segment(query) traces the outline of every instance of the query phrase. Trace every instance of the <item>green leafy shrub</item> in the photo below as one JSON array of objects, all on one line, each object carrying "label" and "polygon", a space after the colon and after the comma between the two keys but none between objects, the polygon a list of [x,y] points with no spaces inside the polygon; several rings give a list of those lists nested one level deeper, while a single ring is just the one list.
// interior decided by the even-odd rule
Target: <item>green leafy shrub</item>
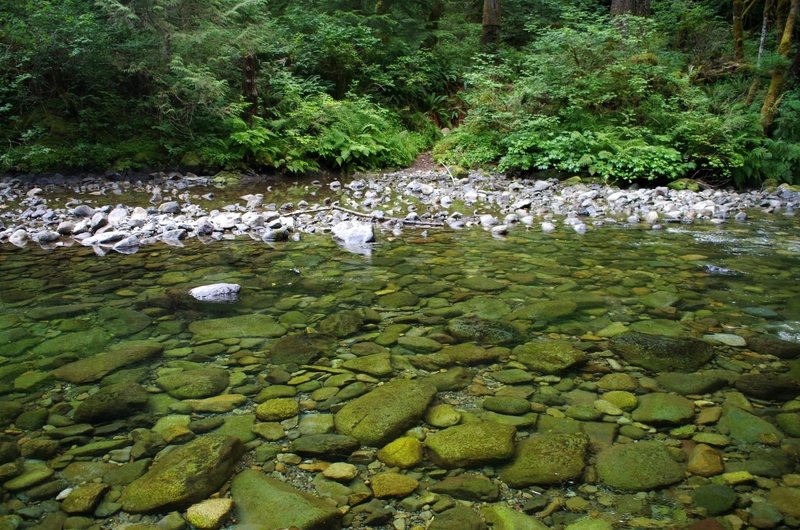
[{"label": "green leafy shrub", "polygon": [[612,19],[591,9],[564,8],[561,12],[561,23],[553,26],[529,25],[536,38],[519,53],[511,53],[497,59],[484,58],[467,77],[471,87],[464,96],[471,110],[462,127],[442,141],[433,152],[439,160],[471,166],[494,162],[504,171],[544,171],[581,172],[607,180],[620,181],[670,179],[706,173],[730,178],[744,166],[754,137],[760,136],[749,124],[756,123],[750,110],[734,99],[721,104],[686,74],[688,56],[668,49],[668,39],[659,18],[647,19],[636,17]]}]

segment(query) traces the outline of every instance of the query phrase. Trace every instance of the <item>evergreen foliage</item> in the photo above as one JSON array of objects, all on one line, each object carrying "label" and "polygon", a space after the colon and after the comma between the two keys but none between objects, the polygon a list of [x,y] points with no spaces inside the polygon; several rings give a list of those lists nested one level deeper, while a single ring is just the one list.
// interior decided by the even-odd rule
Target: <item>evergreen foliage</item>
[{"label": "evergreen foliage", "polygon": [[769,43],[763,57],[756,61],[761,25],[760,0],[756,0],[745,20],[745,64],[732,63],[731,3],[721,0],[653,0],[651,17],[611,16],[608,3],[591,0],[502,0],[501,43],[490,50],[481,50],[481,3],[452,0],[303,0],[20,0],[0,3],[0,119],[7,125],[0,130],[0,170],[21,172],[179,167],[204,169],[243,168],[299,173],[328,169],[348,171],[408,165],[422,151],[430,148],[441,163],[522,173],[543,171],[594,176],[607,181],[661,181],[690,176],[750,185],[771,177],[788,183],[800,180],[800,95],[795,78],[788,77],[771,129],[765,134],[759,124],[760,107],[774,71],[788,68],[788,60]]}]

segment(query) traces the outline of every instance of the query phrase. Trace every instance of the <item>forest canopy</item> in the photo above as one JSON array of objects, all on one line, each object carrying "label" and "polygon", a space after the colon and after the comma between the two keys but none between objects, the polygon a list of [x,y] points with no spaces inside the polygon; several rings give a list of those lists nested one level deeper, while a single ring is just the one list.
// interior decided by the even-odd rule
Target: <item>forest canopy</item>
[{"label": "forest canopy", "polygon": [[592,176],[605,181],[665,181],[686,176],[751,186],[767,179],[800,181],[800,59],[796,24],[800,0],[178,0],[21,0],[0,3],[0,139],[0,170],[14,172],[178,168],[200,170],[231,168],[297,173],[328,169],[347,171],[405,166],[427,149],[438,163],[466,168],[489,167],[517,174],[539,173]]}]

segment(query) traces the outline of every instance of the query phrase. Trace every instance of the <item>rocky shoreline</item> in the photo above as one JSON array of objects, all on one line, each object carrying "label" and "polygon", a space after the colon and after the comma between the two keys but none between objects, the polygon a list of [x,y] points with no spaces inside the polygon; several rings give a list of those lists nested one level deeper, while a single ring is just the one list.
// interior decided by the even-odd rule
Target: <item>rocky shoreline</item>
[{"label": "rocky shoreline", "polygon": [[[299,239],[302,234],[327,233],[344,220],[371,224],[382,231],[398,234],[405,228],[436,229],[482,228],[494,236],[502,236],[519,227],[547,232],[558,230],[580,233],[606,226],[625,226],[643,229],[659,229],[668,224],[745,222],[751,215],[770,214],[793,215],[800,204],[800,191],[796,187],[771,185],[759,190],[743,191],[704,189],[695,181],[681,180],[668,187],[626,189],[583,182],[577,176],[565,181],[520,179],[475,171],[459,178],[446,171],[404,171],[364,176],[358,175],[348,181],[281,182],[273,177],[241,179],[236,175],[199,176],[189,173],[157,173],[135,178],[123,178],[118,175],[79,177],[52,176],[29,179],[7,177],[0,179],[0,243],[21,246],[31,243],[50,248],[80,244],[94,247],[99,254],[112,250],[131,254],[141,246],[159,242],[179,246],[182,240],[195,238],[206,243],[241,236],[271,242]],[[227,187],[241,193],[223,200],[216,195]],[[291,188],[290,197],[280,192]]]}]

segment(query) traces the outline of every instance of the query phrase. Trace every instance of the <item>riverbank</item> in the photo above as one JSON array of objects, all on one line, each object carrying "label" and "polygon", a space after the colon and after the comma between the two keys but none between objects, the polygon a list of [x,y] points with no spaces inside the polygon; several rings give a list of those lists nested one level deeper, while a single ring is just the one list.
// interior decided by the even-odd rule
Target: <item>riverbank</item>
[{"label": "riverbank", "polygon": [[23,246],[30,243],[52,248],[81,244],[94,247],[100,254],[111,249],[127,254],[156,241],[179,246],[182,240],[196,238],[205,242],[246,236],[267,242],[296,239],[307,233],[327,233],[338,223],[351,219],[372,223],[379,231],[397,234],[408,228],[455,230],[476,227],[498,237],[517,229],[584,233],[607,226],[625,226],[641,229],[658,229],[673,223],[715,223],[741,222],[763,215],[793,215],[800,204],[800,192],[785,185],[741,192],[715,189],[621,188],[581,182],[577,177],[563,181],[513,178],[479,171],[458,178],[443,169],[412,170],[357,176],[349,179],[296,180],[273,177],[240,177],[236,175],[199,176],[189,173],[155,173],[135,178],[56,176],[25,179],[6,177],[0,179],[0,244]]}]

